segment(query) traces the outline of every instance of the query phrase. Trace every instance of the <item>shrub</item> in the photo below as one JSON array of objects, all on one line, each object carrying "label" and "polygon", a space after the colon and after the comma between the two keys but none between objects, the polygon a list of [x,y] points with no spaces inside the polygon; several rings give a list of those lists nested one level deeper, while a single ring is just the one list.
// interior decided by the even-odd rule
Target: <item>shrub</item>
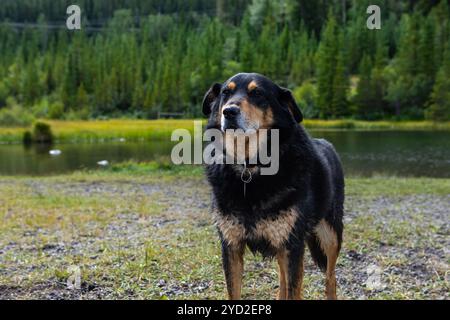
[{"label": "shrub", "polygon": [[38,102],[34,104],[31,110],[34,117],[38,118],[44,118],[48,116],[49,102],[47,97],[44,97]]},{"label": "shrub", "polygon": [[54,138],[50,125],[46,123],[42,122],[36,122],[34,125],[32,137],[33,142],[42,143],[52,143]]},{"label": "shrub", "polygon": [[88,120],[90,117],[90,112],[88,108],[86,107],[76,111],[72,110],[71,110],[65,113],[64,118],[66,120],[72,121],[77,120]]},{"label": "shrub", "polygon": [[27,130],[27,131],[24,132],[23,137],[23,144],[28,145],[30,145],[32,143],[33,139],[32,134],[31,132]]},{"label": "shrub", "polygon": [[317,95],[316,88],[313,84],[309,82],[305,82],[303,85],[297,88],[293,92],[293,94],[299,107],[301,110],[305,118],[317,118],[319,115],[319,110],[317,107]]},{"label": "shrub", "polygon": [[28,112],[19,105],[15,104],[13,106],[9,106],[0,110],[0,125],[7,127],[24,127],[29,126],[33,122],[34,118],[31,113]]},{"label": "shrub", "polygon": [[55,102],[51,104],[50,105],[48,111],[48,118],[51,119],[62,119],[64,116],[64,106],[62,102]]}]

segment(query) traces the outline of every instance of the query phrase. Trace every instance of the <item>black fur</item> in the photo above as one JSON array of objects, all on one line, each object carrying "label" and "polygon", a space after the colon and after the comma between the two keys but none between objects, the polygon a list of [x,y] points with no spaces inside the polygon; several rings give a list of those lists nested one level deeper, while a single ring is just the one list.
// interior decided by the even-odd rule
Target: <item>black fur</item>
[{"label": "black fur", "polygon": [[[300,214],[285,246],[290,253],[290,277],[297,277],[298,262],[303,256],[305,242],[307,243],[314,260],[323,271],[326,267],[327,260],[314,234],[313,229],[321,219],[325,219],[338,235],[339,246],[341,246],[343,227],[344,179],[339,157],[331,144],[324,140],[312,139],[299,123],[303,117],[289,91],[278,86],[268,79],[258,74],[239,74],[230,79],[240,87],[246,87],[249,81],[256,80],[265,99],[253,100],[256,106],[264,110],[268,108],[272,109],[274,121],[272,127],[280,130],[280,163],[279,172],[273,176],[255,175],[251,183],[247,185],[245,198],[243,191],[243,184],[236,166],[215,164],[206,167],[206,173],[213,192],[213,207],[224,216],[232,215],[238,219],[245,228],[251,229],[260,219],[275,218],[284,210],[294,207]],[[228,82],[222,85],[214,85],[206,95],[203,110],[209,117],[208,128],[220,128],[218,120],[221,107],[231,97],[221,94]],[[270,243],[263,240],[248,240],[245,244],[254,252],[258,252],[267,257],[274,257],[279,249],[272,247]],[[228,246],[221,236],[224,248]]]}]

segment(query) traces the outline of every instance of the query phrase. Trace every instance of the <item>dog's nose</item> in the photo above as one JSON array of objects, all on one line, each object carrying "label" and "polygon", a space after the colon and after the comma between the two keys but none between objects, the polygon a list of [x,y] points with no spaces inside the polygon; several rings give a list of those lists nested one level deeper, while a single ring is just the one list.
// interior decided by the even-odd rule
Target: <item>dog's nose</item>
[{"label": "dog's nose", "polygon": [[233,119],[237,117],[240,113],[240,108],[236,106],[232,106],[224,108],[223,113],[226,119]]}]

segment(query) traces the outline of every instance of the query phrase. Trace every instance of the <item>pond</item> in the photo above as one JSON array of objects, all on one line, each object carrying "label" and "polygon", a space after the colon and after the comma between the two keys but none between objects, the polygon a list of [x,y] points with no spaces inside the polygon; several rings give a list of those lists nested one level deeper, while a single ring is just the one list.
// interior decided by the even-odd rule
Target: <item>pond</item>
[{"label": "pond", "polygon": [[[374,175],[435,177],[450,178],[450,132],[420,131],[316,131],[310,131],[312,136],[326,139],[334,144],[340,155],[347,175],[370,176]],[[0,175],[48,175],[66,173],[82,169],[90,169],[99,167],[98,162],[106,160],[110,163],[118,163],[130,160],[141,161],[157,160],[161,158],[170,156],[172,143],[163,141],[149,142],[118,142],[97,143],[95,144],[57,144],[51,147],[45,146],[39,146],[25,147],[21,145],[0,145]],[[49,153],[50,149],[57,149],[62,151],[61,155],[52,157]]]}]

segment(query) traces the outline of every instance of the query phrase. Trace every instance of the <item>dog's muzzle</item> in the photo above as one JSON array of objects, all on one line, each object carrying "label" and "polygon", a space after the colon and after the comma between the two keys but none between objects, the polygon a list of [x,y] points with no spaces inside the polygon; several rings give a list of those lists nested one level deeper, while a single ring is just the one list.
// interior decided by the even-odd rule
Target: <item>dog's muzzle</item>
[{"label": "dog's muzzle", "polygon": [[242,118],[241,109],[236,105],[230,105],[225,107],[224,107],[222,111],[222,128],[223,130],[232,129],[237,129],[242,128]]}]

